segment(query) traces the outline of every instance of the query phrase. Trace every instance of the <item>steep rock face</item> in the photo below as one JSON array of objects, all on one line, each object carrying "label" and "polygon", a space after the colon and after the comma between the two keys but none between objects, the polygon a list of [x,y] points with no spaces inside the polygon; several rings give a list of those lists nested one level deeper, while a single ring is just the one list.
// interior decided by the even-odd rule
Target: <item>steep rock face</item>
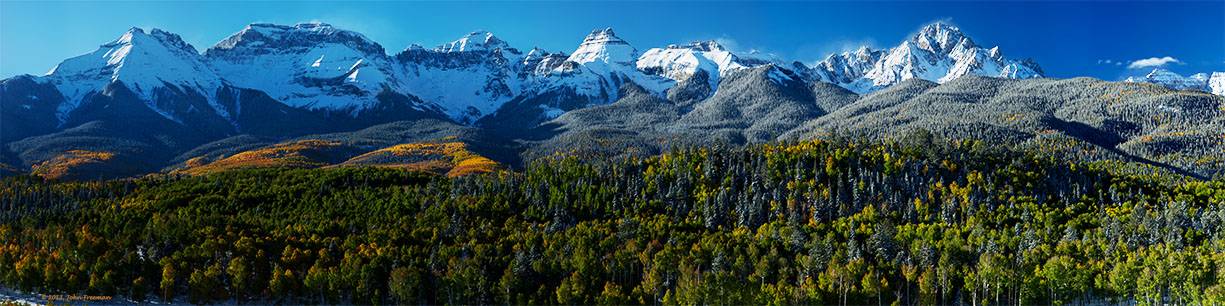
[{"label": "steep rock face", "polygon": [[1019,61],[1005,58],[998,47],[984,48],[979,46],[959,29],[949,24],[937,22],[923,28],[913,36],[896,47],[883,51],[873,51],[865,47],[854,52],[831,56],[815,66],[827,80],[859,93],[864,93],[884,88],[908,79],[917,78],[942,83],[967,75],[987,76],[1020,79],[1040,77],[1044,74],[1035,62],[1027,60]]},{"label": "steep rock face", "polygon": [[525,69],[520,72],[522,79],[530,75],[539,76],[548,75],[549,72],[561,66],[567,60],[569,56],[562,52],[551,52],[538,48],[534,48],[526,53],[522,60],[522,65]]},{"label": "steep rock face", "polygon": [[339,29],[323,23],[303,23],[292,26],[265,24],[252,24],[207,50],[204,55],[208,62],[220,75],[237,86],[262,90],[275,99],[292,107],[338,111],[358,112],[378,105],[377,95],[386,90],[398,92],[393,76],[395,71],[382,46],[358,33]]},{"label": "steep rock face", "polygon": [[865,46],[858,49],[854,52],[845,52],[841,54],[831,54],[824,60],[816,64],[814,69],[821,72],[828,82],[838,84],[846,84],[851,83],[864,76],[867,72],[873,68],[875,63],[878,62],[885,53],[884,51],[874,51]]},{"label": "steep rock face", "polygon": [[402,70],[398,77],[399,88],[439,107],[451,118],[462,123],[472,123],[477,119],[493,112],[508,100],[522,93],[524,84],[531,77],[534,70],[550,54],[534,48],[530,54],[524,54],[488,32],[473,32],[457,40],[429,50],[413,45],[395,56]]},{"label": "steep rock face", "polygon": [[525,72],[529,68],[532,72],[527,79],[522,93],[507,101],[495,112],[478,120],[476,125],[499,131],[531,138],[542,135],[536,129],[539,124],[557,117],[566,112],[581,108],[611,103],[617,100],[624,85],[633,84],[653,95],[664,96],[666,90],[676,83],[672,79],[644,73],[635,67],[638,53],[629,43],[618,37],[610,27],[593,31],[587,35],[577,49],[562,61],[560,54],[552,54],[536,49],[523,58]]}]

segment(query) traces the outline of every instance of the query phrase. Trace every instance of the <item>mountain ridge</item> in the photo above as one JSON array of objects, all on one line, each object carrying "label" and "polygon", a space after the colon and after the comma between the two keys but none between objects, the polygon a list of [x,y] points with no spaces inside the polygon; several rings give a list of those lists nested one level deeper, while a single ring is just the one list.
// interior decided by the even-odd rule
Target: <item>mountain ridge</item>
[{"label": "mountain ridge", "polygon": [[1124,82],[1137,82],[1157,84],[1167,88],[1178,90],[1193,90],[1206,92],[1218,95],[1225,95],[1225,72],[1198,73],[1188,76],[1183,76],[1164,68],[1159,67],[1142,77],[1128,77]]},{"label": "mountain ridge", "polygon": [[1014,60],[1005,58],[998,47],[984,48],[979,46],[957,27],[943,22],[937,22],[926,26],[896,47],[885,50],[874,51],[865,46],[855,51],[830,56],[815,65],[827,80],[861,94],[881,89],[911,78],[919,78],[940,83],[944,83],[965,75],[991,76],[1017,79],[1043,77],[1042,69],[1031,60]]},{"label": "mountain ridge", "polygon": [[[1159,159],[1174,165],[1214,174],[1214,160],[1189,161],[1175,153],[1212,152],[1211,134],[1221,117],[1212,106],[1220,100],[1187,92],[1161,92],[1149,87],[1100,85],[1092,82],[1053,82],[1051,86],[1023,86],[1014,84],[1044,84],[1041,68],[1031,61],[1007,59],[998,48],[983,48],[954,26],[942,23],[930,24],[894,48],[877,51],[867,47],[831,56],[813,65],[784,61],[754,52],[739,52],[709,40],[640,50],[610,28],[594,29],[570,52],[552,52],[538,48],[520,49],[487,31],[474,31],[431,49],[412,44],[394,55],[362,34],[318,22],[289,25],[254,23],[200,53],[172,32],[134,28],[92,53],[67,60],[45,76],[20,76],[0,81],[0,162],[25,169],[56,160],[56,172],[73,178],[72,162],[91,156],[90,166],[106,160],[123,161],[128,172],[106,167],[105,175],[121,176],[163,171],[197,156],[214,160],[288,141],[328,136],[359,153],[372,147],[347,139],[360,129],[418,142],[467,135],[465,143],[500,163],[516,167],[524,160],[562,151],[643,155],[679,146],[725,143],[735,145],[817,137],[841,130],[886,137],[921,128],[960,137],[1004,136],[997,143],[1011,146],[1032,144],[1056,135],[1090,148],[1123,153],[1093,157]],[[1193,112],[1202,123],[1172,128],[1151,122],[1189,116],[1174,111]],[[1005,101],[1037,107],[1037,102],[1075,105],[1080,108],[1021,108],[997,104]],[[947,112],[916,112],[933,104],[948,108]],[[1112,116],[1078,114],[1101,107]],[[1060,92],[1090,90],[1099,95],[1068,95]],[[1095,105],[1066,99],[1090,99],[1104,104]],[[904,120],[886,119],[908,113]],[[1030,121],[998,121],[999,117]]]}]

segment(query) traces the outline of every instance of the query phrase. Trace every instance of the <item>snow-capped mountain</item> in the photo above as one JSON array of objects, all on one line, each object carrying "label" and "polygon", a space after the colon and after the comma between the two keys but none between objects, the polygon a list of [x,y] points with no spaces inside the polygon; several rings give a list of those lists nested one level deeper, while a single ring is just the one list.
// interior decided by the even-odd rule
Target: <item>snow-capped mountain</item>
[{"label": "snow-capped mountain", "polygon": [[697,41],[684,46],[672,45],[665,48],[652,48],[643,53],[636,61],[636,68],[650,74],[657,74],[679,82],[687,80],[699,71],[705,72],[711,88],[716,88],[721,78],[729,73],[742,69],[772,63],[768,60],[749,56],[739,56],[727,50],[721,45],[714,41]]},{"label": "snow-capped mountain", "polygon": [[475,51],[488,51],[498,49],[505,49],[510,48],[508,44],[495,36],[491,33],[486,31],[475,31],[459,39],[436,48],[435,50],[439,52],[452,52]]},{"label": "snow-capped mountain", "polygon": [[[943,82],[968,74],[1015,78],[1041,77],[1041,70],[1031,62],[1005,59],[998,48],[981,48],[954,26],[942,23],[930,24],[895,48],[880,51],[867,48],[831,56],[811,67],[798,63],[786,65],[779,60],[754,53],[735,53],[712,40],[640,51],[609,28],[592,30],[570,54],[533,48],[524,53],[488,31],[476,31],[430,49],[414,45],[390,57],[382,46],[360,34],[317,22],[292,25],[252,24],[201,53],[174,34],[163,31],[134,29],[92,53],[64,61],[38,82],[54,84],[66,101],[58,105],[57,115],[62,123],[90,94],[103,92],[112,82],[125,85],[153,110],[166,118],[182,123],[177,113],[207,111],[227,120],[240,131],[235,114],[242,112],[236,90],[254,90],[268,95],[274,103],[301,110],[354,115],[378,109],[380,116],[392,109],[425,114],[441,114],[468,125],[514,104],[512,113],[530,117],[534,109],[547,119],[576,108],[616,102],[624,84],[631,83],[660,98],[683,97],[687,106],[710,97],[728,75],[750,68],[772,65],[768,75],[778,83],[792,79],[830,82],[863,94],[913,77]],[[191,103],[166,100],[170,94],[191,96]]]},{"label": "snow-capped mountain", "polygon": [[566,60],[546,74],[544,80],[537,81],[536,90],[547,91],[563,88],[573,90],[576,94],[606,103],[616,100],[621,84],[631,81],[652,93],[659,94],[676,83],[670,79],[644,73],[635,66],[638,56],[638,50],[616,35],[612,28],[594,30],[586,36],[580,45]]},{"label": "snow-capped mountain", "polygon": [[816,64],[814,69],[821,71],[824,78],[829,82],[837,84],[847,84],[853,82],[867,74],[881,58],[886,53],[883,51],[874,51],[865,46],[860,48],[853,52],[846,52],[839,54],[831,54],[824,60]]},{"label": "snow-capped mountain", "polygon": [[873,51],[865,47],[854,52],[831,56],[816,65],[824,78],[858,93],[865,93],[889,86],[911,78],[918,78],[943,83],[965,75],[974,75],[1021,79],[1039,77],[1043,75],[1041,68],[1034,62],[1027,60],[1019,61],[1005,58],[997,46],[989,49],[978,46],[957,27],[944,23],[938,22],[925,27],[898,46],[884,51]]},{"label": "snow-capped mountain", "polygon": [[528,61],[527,57],[539,57],[547,53],[537,49],[526,55],[490,33],[481,31],[472,33],[430,51],[414,44],[394,57],[401,67],[398,77],[399,88],[439,107],[453,119],[462,123],[471,123],[482,116],[492,113],[506,101],[520,94],[523,86],[539,63],[539,59]]},{"label": "snow-capped mountain", "polygon": [[601,30],[594,30],[588,35],[584,39],[578,48],[568,57],[567,61],[579,64],[585,64],[595,62],[599,62],[611,64],[628,64],[633,62],[637,54],[637,50],[624,40],[616,36],[612,28],[606,28]]},{"label": "snow-capped mountain", "polygon": [[[292,25],[252,24],[205,51],[202,56],[175,35],[157,29],[147,34],[137,28],[91,54],[67,60],[48,75],[67,98],[60,112],[64,117],[88,94],[113,81],[122,81],[148,101],[153,101],[151,88],[169,84],[191,89],[208,98],[225,85],[262,91],[275,100],[293,108],[357,113],[377,107],[380,94],[390,93],[418,98],[410,107],[419,111],[443,113],[455,121],[470,124],[499,110],[510,100],[549,96],[539,107],[547,114],[557,114],[576,107],[614,102],[623,84],[632,82],[658,97],[697,74],[703,74],[704,90],[686,86],[691,100],[708,98],[729,73],[770,63],[807,81],[827,81],[861,93],[882,88],[912,77],[942,82],[967,74],[1020,78],[1041,76],[1036,64],[1005,59],[997,48],[983,49],[954,27],[943,23],[930,24],[899,46],[885,51],[866,48],[831,56],[811,67],[800,64],[790,66],[758,54],[736,54],[712,40],[640,51],[609,28],[592,30],[570,54],[533,48],[525,53],[489,32],[477,31],[431,49],[414,45],[390,57],[382,46],[361,34],[318,22]],[[229,109],[210,98],[208,103],[220,116],[229,118]],[[158,110],[172,120],[170,112]],[[92,77],[104,74],[111,78]]]},{"label": "snow-capped mountain", "polygon": [[262,90],[277,100],[290,106],[311,109],[358,111],[377,105],[376,96],[385,89],[395,90],[394,66],[382,47],[359,33],[338,29],[325,23],[302,23],[292,26],[265,24],[252,24],[207,50],[204,55],[210,65],[222,76],[237,86]]},{"label": "snow-capped mountain", "polygon": [[477,125],[499,129],[518,126],[532,127],[573,110],[600,105],[605,105],[619,101],[626,90],[639,94],[645,94],[690,108],[695,103],[711,97],[725,76],[739,70],[767,65],[772,65],[767,74],[777,84],[793,79],[801,79],[798,74],[783,71],[782,66],[758,53],[736,54],[727,50],[715,42],[699,42],[684,46],[671,46],[667,48],[655,48],[641,53],[627,41],[617,36],[612,28],[592,30],[569,56],[533,49],[524,56],[524,69],[531,69],[533,78],[526,78],[522,93],[504,104],[496,113],[481,119]]},{"label": "snow-capped mountain", "polygon": [[1168,70],[1164,68],[1157,68],[1152,71],[1143,77],[1130,77],[1124,80],[1127,82],[1141,82],[1157,84],[1167,88],[1178,90],[1196,90],[1203,91],[1219,95],[1225,95],[1225,72],[1199,73],[1188,76],[1183,76],[1179,74]]},{"label": "snow-capped mountain", "polygon": [[550,52],[546,50],[538,48],[534,48],[526,53],[522,60],[522,66],[526,68],[520,73],[540,76],[546,75],[566,62],[569,56],[562,52]]},{"label": "snow-capped mountain", "polygon": [[[828,57],[812,66],[754,53],[738,53],[710,40],[640,51],[609,28],[593,30],[570,52],[553,52],[538,48],[517,48],[487,31],[472,32],[430,49],[415,44],[393,55],[363,35],[316,22],[292,25],[252,24],[201,53],[174,34],[159,30],[132,29],[93,52],[65,60],[44,76],[18,76],[0,81],[0,162],[30,168],[71,150],[110,152],[126,160],[147,162],[119,172],[129,176],[158,170],[175,160],[198,157],[193,151],[245,146],[254,139],[286,139],[358,132],[364,140],[416,133],[435,135],[457,132],[513,150],[615,145],[623,152],[641,143],[665,147],[673,140],[693,139],[733,144],[774,141],[784,132],[827,118],[849,118],[875,112],[867,127],[884,133],[903,132],[894,126],[967,123],[960,120],[986,110],[986,118],[1012,118],[1013,105],[921,116],[901,121],[891,117],[917,108],[892,109],[899,99],[922,107],[947,97],[921,94],[938,87],[968,94],[1005,83],[1012,93],[1041,94],[1051,88],[1123,88],[1127,86],[1088,80],[1012,81],[964,76],[987,76],[1019,79],[1041,77],[1043,71],[1033,62],[1008,59],[996,48],[982,48],[953,25],[931,24],[891,49],[876,50],[866,47]],[[1132,82],[1150,82],[1177,89],[1203,90],[1225,96],[1225,73],[1203,73],[1186,77],[1159,69]],[[1155,90],[1136,94],[1147,99],[1221,99],[1196,93]],[[1003,125],[946,125],[945,131],[978,131]],[[1073,93],[1076,103],[1088,105],[1100,94]],[[983,102],[980,96],[952,97],[967,104]],[[1100,119],[1078,120],[1098,128]],[[402,130],[402,126],[413,126],[432,131]],[[1119,119],[1152,117],[1128,114]],[[862,95],[892,85],[879,94]],[[1050,99],[1067,99],[1069,95],[1052,95]],[[1029,133],[1029,128],[1008,135]]]},{"label": "snow-capped mountain", "polygon": [[214,111],[226,117],[227,110],[216,103],[215,94],[224,83],[221,78],[208,67],[194,47],[183,41],[178,35],[152,28],[148,33],[139,28],[132,28],[113,41],[102,45],[94,52],[65,60],[46,74],[41,81],[53,83],[64,97],[64,101],[57,107],[57,116],[61,122],[67,120],[70,113],[82,104],[88,95],[104,92],[107,86],[113,83],[120,83],[141,98],[150,108],[168,119],[179,121],[168,105],[154,103],[159,97],[191,91],[206,98]]}]

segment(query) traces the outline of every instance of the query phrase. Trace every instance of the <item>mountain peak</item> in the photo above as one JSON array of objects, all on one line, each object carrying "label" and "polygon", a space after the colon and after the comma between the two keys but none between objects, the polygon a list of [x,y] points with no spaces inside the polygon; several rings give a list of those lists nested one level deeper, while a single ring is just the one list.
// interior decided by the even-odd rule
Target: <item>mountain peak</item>
[{"label": "mountain peak", "polygon": [[594,30],[584,38],[584,40],[568,60],[580,64],[592,62],[623,63],[632,63],[636,57],[636,50],[627,42],[616,36],[613,28],[607,28]]},{"label": "mountain peak", "polygon": [[862,46],[859,48],[855,50],[853,54],[858,57],[867,56],[871,54],[872,54],[872,50],[867,46]]},{"label": "mountain peak", "polygon": [[616,35],[612,27],[607,27],[603,29],[595,29],[584,39],[587,40],[613,39],[620,40]]},{"label": "mountain peak", "polygon": [[404,51],[406,52],[413,51],[424,51],[425,49],[424,47],[419,44],[413,43],[408,46]]},{"label": "mountain peak", "polygon": [[966,47],[974,47],[973,42],[958,28],[950,24],[943,22],[935,22],[924,27],[920,30],[910,39],[918,48],[940,54],[946,54],[952,51],[955,46],[964,42],[968,44]]},{"label": "mountain peak", "polygon": [[712,40],[705,41],[694,41],[686,45],[669,45],[668,48],[671,49],[688,49],[696,51],[710,52],[715,51],[727,51],[724,47],[716,41]]},{"label": "mountain peak", "polygon": [[307,47],[311,47],[327,43],[333,43],[345,45],[368,54],[385,54],[383,47],[360,33],[337,28],[329,24],[320,22],[309,22],[307,23],[300,23],[290,26],[267,23],[253,23],[210,48],[205,53],[219,52],[243,47],[259,49],[269,49]]},{"label": "mountain peak", "polygon": [[146,100],[151,100],[156,89],[170,84],[185,89],[191,88],[203,95],[210,95],[223,83],[220,77],[204,63],[202,58],[195,48],[181,39],[178,35],[158,29],[145,30],[133,27],[114,40],[100,46],[96,51],[64,60],[46,74],[65,96],[67,101],[60,109],[62,116],[75,107],[89,92],[101,92],[109,83],[120,82],[126,87]]},{"label": "mountain peak", "polygon": [[1157,84],[1171,89],[1180,90],[1197,90],[1220,94],[1225,93],[1225,76],[1218,72],[1210,74],[1206,73],[1201,73],[1185,76],[1162,67],[1158,67],[1142,77],[1132,76],[1123,81],[1130,82],[1141,82]]},{"label": "mountain peak", "polygon": [[1158,67],[1148,73],[1145,77],[1152,78],[1156,78],[1166,76],[1177,76],[1181,77],[1182,76],[1169,70],[1163,67]]},{"label": "mountain peak", "polygon": [[989,49],[978,46],[957,27],[946,22],[936,22],[925,26],[894,48],[881,51],[873,51],[865,46],[855,51],[830,56],[815,66],[831,81],[855,92],[863,93],[886,87],[913,78],[918,78],[941,83],[967,75],[974,75],[1021,79],[1026,78],[1041,77],[1043,73],[1040,67],[1030,60],[1014,60],[1005,58],[998,47]]},{"label": "mountain peak", "polygon": [[960,29],[952,24],[942,21],[936,21],[921,28],[920,33],[932,33],[948,31],[949,32],[956,32],[960,33]]},{"label": "mountain peak", "polygon": [[310,28],[329,29],[335,29],[332,25],[318,21],[311,21],[307,22],[302,22],[295,24],[295,27],[301,28],[305,28],[310,29]]},{"label": "mountain peak", "polygon": [[259,88],[273,98],[293,107],[340,110],[345,109],[356,111],[377,103],[377,93],[393,86],[391,63],[382,46],[362,34],[319,22],[297,23],[293,26],[262,23],[251,24],[206,51],[205,57],[214,69],[234,85],[247,88]]},{"label": "mountain peak", "polygon": [[125,32],[121,36],[110,42],[100,47],[108,47],[124,45],[153,44],[161,44],[167,47],[188,52],[198,53],[194,47],[182,40],[180,36],[160,29],[154,28],[147,32],[143,29],[138,27],[132,27]]},{"label": "mountain peak", "polygon": [[131,27],[123,34],[125,35],[121,35],[121,38],[129,36],[133,34],[145,34],[145,32],[142,28],[138,27]]},{"label": "mountain peak", "polygon": [[999,59],[1003,57],[1003,55],[998,46],[996,46],[988,50],[988,55],[992,58]]},{"label": "mountain peak", "polygon": [[434,50],[441,52],[484,51],[498,49],[505,49],[509,47],[506,42],[498,38],[492,33],[485,31],[475,31],[452,42],[439,46]]},{"label": "mountain peak", "polygon": [[[208,84],[216,78],[201,61],[199,53],[194,47],[182,40],[179,35],[154,28],[148,32],[138,27],[133,27],[111,42],[101,45],[98,50],[92,53],[68,59],[58,65],[47,74],[50,75],[75,75],[92,77],[102,74],[110,74],[110,82],[122,79],[131,82],[140,79],[154,78],[173,83],[177,80],[186,78],[191,79],[194,73],[202,73],[210,75]],[[172,75],[179,72],[186,75]],[[151,85],[160,85],[158,81]]]}]

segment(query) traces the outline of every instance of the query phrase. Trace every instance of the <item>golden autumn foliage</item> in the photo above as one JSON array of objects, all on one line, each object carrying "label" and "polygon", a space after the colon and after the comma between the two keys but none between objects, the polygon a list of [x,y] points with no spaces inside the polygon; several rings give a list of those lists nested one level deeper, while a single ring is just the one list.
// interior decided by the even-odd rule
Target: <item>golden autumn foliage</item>
[{"label": "golden autumn foliage", "polygon": [[195,157],[188,160],[184,163],[186,168],[194,168],[203,166],[207,164],[208,162],[207,158],[203,156],[198,156],[200,157]]},{"label": "golden autumn foliage", "polygon": [[114,159],[115,154],[110,152],[93,151],[83,150],[69,150],[51,159],[36,164],[32,166],[32,174],[49,179],[58,179],[68,177],[73,170],[92,165],[99,165]]},{"label": "golden autumn foliage", "polygon": [[177,170],[174,172],[192,175],[199,175],[234,169],[283,167],[292,168],[313,168],[325,166],[330,164],[329,160],[346,154],[347,148],[337,141],[314,140],[312,139],[283,143],[264,148],[241,152],[210,163],[205,163],[202,157],[193,158],[187,161],[185,168]]},{"label": "golden autumn foliage", "polygon": [[500,168],[497,162],[469,151],[467,145],[461,142],[428,142],[401,144],[372,151],[358,155],[357,149],[335,141],[313,140],[302,140],[273,145],[268,147],[242,152],[210,162],[203,156],[186,160],[184,168],[174,171],[181,174],[200,175],[235,169],[287,167],[292,168],[347,167],[367,166],[404,169],[437,173],[453,177],[465,175],[492,172]]},{"label": "golden autumn foliage", "polygon": [[363,165],[380,167],[399,168],[444,174],[450,177],[492,172],[498,169],[499,165],[493,160],[469,151],[467,145],[461,142],[441,142],[439,143],[415,143],[401,144],[369,152],[350,159],[337,166],[354,166]]}]

